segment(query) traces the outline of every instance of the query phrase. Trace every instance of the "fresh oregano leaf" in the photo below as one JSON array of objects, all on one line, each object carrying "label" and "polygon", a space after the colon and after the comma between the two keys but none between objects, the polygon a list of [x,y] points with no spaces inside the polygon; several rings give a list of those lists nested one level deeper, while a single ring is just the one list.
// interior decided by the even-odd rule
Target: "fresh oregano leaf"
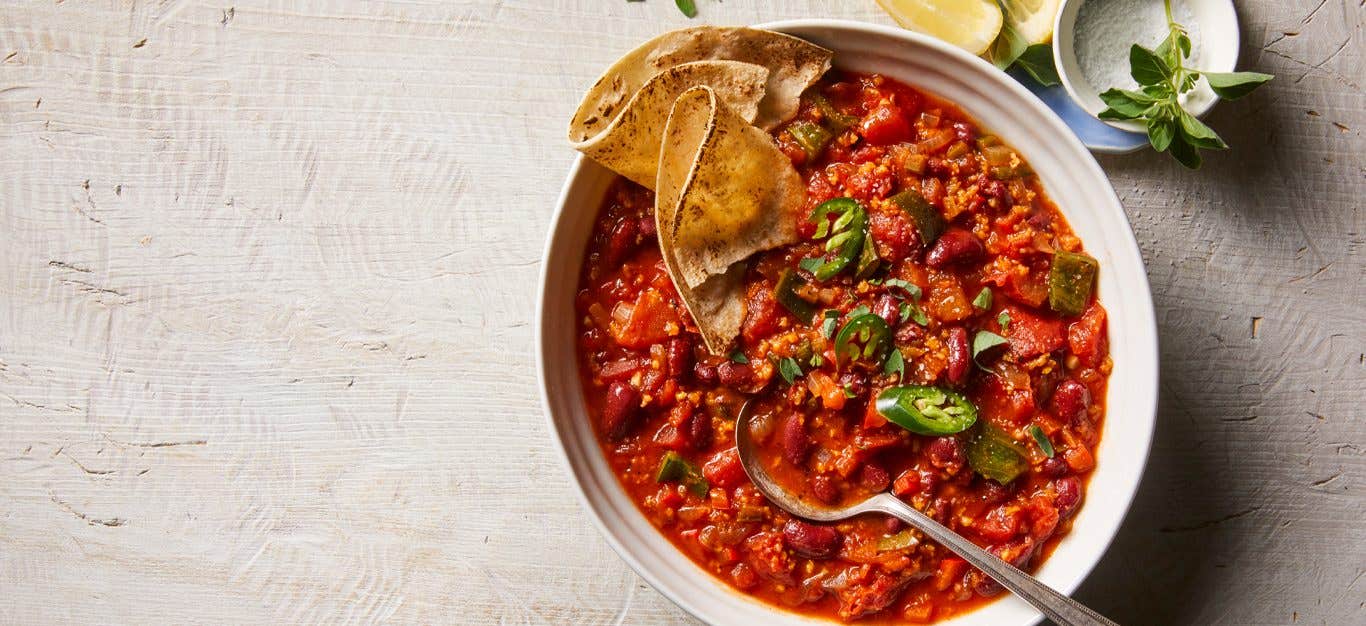
[{"label": "fresh oregano leaf", "polygon": [[1016,61],[1015,65],[1023,69],[1036,81],[1044,86],[1051,86],[1060,84],[1060,79],[1053,61],[1052,48],[1051,44],[1036,44],[1026,48]]},{"label": "fresh oregano leaf", "polygon": [[1154,85],[1165,82],[1171,77],[1172,73],[1166,63],[1152,51],[1137,44],[1133,44],[1130,49],[1131,76],[1141,85]]},{"label": "fresh oregano leaf", "polygon": [[1180,129],[1185,138],[1193,145],[1200,148],[1213,149],[1226,149],[1227,145],[1215,131],[1189,113],[1183,110],[1179,117]]},{"label": "fresh oregano leaf", "polygon": [[1229,100],[1235,100],[1245,96],[1263,84],[1273,79],[1273,75],[1255,72],[1212,73],[1208,72],[1201,72],[1210,85],[1214,92],[1222,98]]},{"label": "fresh oregano leaf", "polygon": [[1165,116],[1158,116],[1147,119],[1147,129],[1150,142],[1154,150],[1160,152],[1166,151],[1172,143],[1176,133],[1176,125],[1175,121]]}]

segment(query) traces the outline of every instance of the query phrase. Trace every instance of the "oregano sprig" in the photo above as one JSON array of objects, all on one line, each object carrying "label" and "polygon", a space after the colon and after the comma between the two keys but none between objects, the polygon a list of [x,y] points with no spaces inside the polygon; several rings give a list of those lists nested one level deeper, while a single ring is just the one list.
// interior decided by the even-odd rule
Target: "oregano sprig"
[{"label": "oregano sprig", "polygon": [[1167,152],[1188,169],[1198,169],[1202,162],[1199,149],[1228,149],[1227,145],[1216,132],[1185,110],[1180,104],[1180,96],[1194,88],[1200,77],[1204,77],[1214,92],[1225,100],[1235,100],[1248,94],[1275,76],[1254,72],[1213,73],[1187,68],[1184,64],[1189,57],[1192,44],[1185,28],[1173,20],[1170,0],[1164,0],[1169,33],[1154,51],[1134,43],[1130,50],[1130,74],[1141,87],[1136,91],[1112,88],[1099,95],[1107,107],[1098,117],[1107,120],[1132,120],[1145,124],[1151,146],[1159,152]]}]

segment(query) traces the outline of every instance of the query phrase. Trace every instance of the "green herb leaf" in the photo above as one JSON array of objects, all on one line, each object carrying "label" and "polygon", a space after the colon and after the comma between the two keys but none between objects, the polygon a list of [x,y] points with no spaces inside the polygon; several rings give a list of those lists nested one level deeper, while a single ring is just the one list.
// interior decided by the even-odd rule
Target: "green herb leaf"
[{"label": "green herb leaf", "polygon": [[820,267],[824,263],[824,259],[820,257],[811,257],[800,260],[798,264],[800,268],[814,274]]},{"label": "green herb leaf", "polygon": [[1156,100],[1145,93],[1116,89],[1110,89],[1098,95],[1109,108],[1098,116],[1104,119],[1135,119],[1143,116]]},{"label": "green herb leaf", "polygon": [[1029,425],[1028,431],[1034,439],[1039,448],[1049,458],[1053,458],[1055,454],[1055,450],[1047,436],[1038,425]]},{"label": "green herb leaf", "polygon": [[1273,75],[1255,72],[1209,73],[1204,71],[1202,74],[1214,92],[1222,98],[1229,100],[1236,100],[1249,94],[1258,87],[1274,78]]},{"label": "green herb leaf", "polygon": [[741,349],[737,348],[727,357],[733,362],[740,364],[747,364],[749,361],[747,357]]},{"label": "green herb leaf", "polygon": [[1040,84],[1044,86],[1051,86],[1060,84],[1060,79],[1053,61],[1052,48],[1051,44],[1037,44],[1027,47],[1014,64],[1023,69]]},{"label": "green herb leaf", "polygon": [[1216,149],[1224,149],[1228,147],[1215,131],[1184,110],[1180,114],[1179,121],[1181,133],[1189,143],[1199,148]]},{"label": "green herb leaf", "polygon": [[833,337],[838,327],[839,312],[836,310],[826,310],[823,315],[823,321],[821,327],[821,333],[824,337],[829,338]]},{"label": "green herb leaf", "polygon": [[1005,21],[1000,32],[988,51],[989,59],[1000,69],[1005,70],[1015,63],[1017,59],[1021,57],[1028,47],[1028,42],[1009,23]]},{"label": "green herb leaf", "polygon": [[1196,147],[1182,139],[1171,143],[1169,149],[1170,154],[1181,164],[1189,169],[1199,169],[1202,163],[1202,159]]},{"label": "green herb leaf", "polygon": [[1142,85],[1154,85],[1165,82],[1172,76],[1172,71],[1163,60],[1152,51],[1137,44],[1133,44],[1130,49],[1130,57],[1131,75],[1135,81]]},{"label": "green herb leaf", "polygon": [[979,355],[994,348],[1008,343],[1008,340],[1000,335],[989,331],[981,330],[975,334],[972,344],[972,357],[979,367],[986,369],[978,360]]},{"label": "green herb leaf", "polygon": [[1170,27],[1171,31],[1168,37],[1161,42],[1154,52],[1166,62],[1168,66],[1174,68],[1183,65],[1183,60],[1189,56],[1191,48],[1191,42],[1182,26],[1172,23]]},{"label": "green herb leaf", "polygon": [[1003,333],[1009,332],[1009,325],[1011,321],[1011,318],[1008,310],[1004,310],[998,315],[997,320]]},{"label": "green herb leaf", "polygon": [[848,385],[844,385],[842,388],[844,394],[846,398],[851,398],[849,399],[855,398],[857,394],[854,393]]},{"label": "green herb leaf", "polygon": [[884,284],[888,287],[900,289],[909,297],[915,300],[919,300],[922,296],[922,291],[918,286],[901,279],[892,278],[886,280]]},{"label": "green herb leaf", "polygon": [[694,0],[675,0],[675,3],[679,10],[688,18],[693,18],[697,16],[698,12],[696,8]]},{"label": "green herb leaf", "polygon": [[993,295],[989,287],[983,287],[982,289],[972,301],[972,305],[979,310],[985,310],[990,308],[992,304]]},{"label": "green herb leaf", "polygon": [[890,375],[895,374],[899,381],[904,375],[904,358],[899,349],[894,348],[889,353],[888,357],[884,363],[883,368],[884,373]]},{"label": "green herb leaf", "polygon": [[860,305],[848,313],[848,319],[850,319],[871,313],[871,309],[866,305]]},{"label": "green herb leaf", "polygon": [[779,373],[787,384],[791,385],[799,377],[803,375],[803,372],[796,360],[790,357],[787,357],[780,360],[778,365]]},{"label": "green herb leaf", "polygon": [[1151,146],[1157,151],[1160,152],[1167,150],[1171,144],[1176,134],[1176,123],[1172,119],[1162,116],[1149,118],[1147,124],[1147,130]]}]

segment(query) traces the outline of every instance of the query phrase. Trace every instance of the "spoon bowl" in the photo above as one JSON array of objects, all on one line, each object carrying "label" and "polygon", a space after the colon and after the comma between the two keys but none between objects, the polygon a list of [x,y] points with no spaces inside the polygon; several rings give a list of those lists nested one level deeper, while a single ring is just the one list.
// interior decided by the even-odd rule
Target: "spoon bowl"
[{"label": "spoon bowl", "polygon": [[750,424],[754,411],[754,402],[750,401],[741,408],[735,424],[735,438],[741,464],[751,481],[765,497],[778,507],[797,517],[820,522],[834,522],[867,513],[883,513],[895,516],[933,540],[947,548],[1038,609],[1060,626],[1117,626],[1113,622],[1074,600],[1061,594],[949,529],[891,494],[883,492],[851,505],[840,507],[830,507],[808,501],[779,484],[764,466],[752,436]]}]

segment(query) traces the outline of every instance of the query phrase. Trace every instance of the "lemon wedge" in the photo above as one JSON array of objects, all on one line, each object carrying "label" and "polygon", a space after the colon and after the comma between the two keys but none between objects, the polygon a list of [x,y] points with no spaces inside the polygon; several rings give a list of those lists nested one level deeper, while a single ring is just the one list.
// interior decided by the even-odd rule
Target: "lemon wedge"
[{"label": "lemon wedge", "polygon": [[1062,0],[1003,0],[1006,23],[1013,27],[1020,36],[1026,40],[1029,45],[1048,43],[1052,38],[1054,23]]},{"label": "lemon wedge", "polygon": [[[877,0],[884,10],[902,27],[934,37],[961,48],[975,55],[983,54],[999,34],[1003,23],[1002,11],[995,0]],[[1047,4],[1053,0],[1023,0],[1026,4],[1037,1]]]}]

